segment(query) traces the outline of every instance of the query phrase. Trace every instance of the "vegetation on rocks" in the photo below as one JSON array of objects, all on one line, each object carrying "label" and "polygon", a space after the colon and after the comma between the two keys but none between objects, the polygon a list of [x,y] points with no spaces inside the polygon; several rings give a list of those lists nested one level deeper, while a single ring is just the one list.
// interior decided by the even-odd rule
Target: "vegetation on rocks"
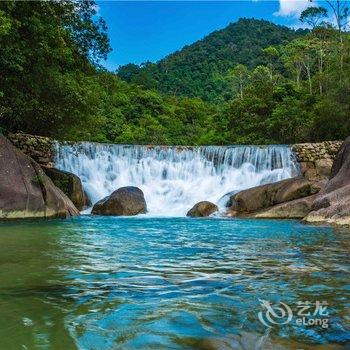
[{"label": "vegetation on rocks", "polygon": [[79,177],[74,174],[68,172],[53,168],[47,167],[43,167],[45,174],[51,179],[55,186],[59,188],[72,202],[78,210],[82,210],[85,206],[86,200],[85,195],[83,189],[82,183]]}]

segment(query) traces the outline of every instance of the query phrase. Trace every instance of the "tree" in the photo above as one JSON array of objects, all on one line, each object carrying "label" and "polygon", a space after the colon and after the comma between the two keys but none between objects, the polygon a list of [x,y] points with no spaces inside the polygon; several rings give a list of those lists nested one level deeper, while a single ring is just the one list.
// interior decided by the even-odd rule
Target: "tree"
[{"label": "tree", "polygon": [[301,39],[297,39],[286,45],[284,58],[286,61],[287,66],[295,68],[297,73],[297,83],[299,86],[300,82],[301,73],[305,72],[307,78],[309,89],[309,93],[311,94],[313,93],[312,74],[312,70],[314,66],[315,60],[315,56],[313,48],[309,41],[303,38]]},{"label": "tree", "polygon": [[339,37],[339,41],[342,42],[343,38],[343,31],[346,31],[347,27],[349,23],[349,8],[348,1],[346,0],[337,0],[333,1],[329,0],[326,0],[327,3],[331,8],[336,21],[336,27],[338,31]]},{"label": "tree", "polygon": [[[285,43],[305,34],[306,30],[296,30],[283,26],[279,26],[267,21],[243,18],[223,29],[213,32],[206,37],[166,57],[155,64],[141,66],[137,69],[130,69],[136,67],[119,68],[118,75],[124,80],[139,84],[145,87],[152,87],[163,93],[177,96],[198,97],[213,103],[220,103],[230,98],[230,90],[231,85],[226,74],[238,64],[245,64],[249,70],[266,63],[267,58],[262,49],[272,45],[277,46]],[[220,80],[219,76],[227,78]]]},{"label": "tree", "polygon": [[6,14],[4,11],[0,10],[0,36],[8,34],[11,28],[11,20]]},{"label": "tree", "polygon": [[303,23],[307,23],[313,29],[315,29],[321,22],[323,18],[327,17],[327,11],[325,8],[321,7],[308,7],[308,8],[304,10],[301,14],[299,20]]},{"label": "tree", "polygon": [[333,12],[333,14],[336,20],[336,28],[338,32],[338,36],[340,45],[340,65],[341,69],[340,79],[341,81],[343,76],[344,56],[343,31],[346,31],[349,23],[349,10],[348,1],[344,0],[337,0],[333,1],[329,0],[326,0]]},{"label": "tree", "polygon": [[243,90],[247,83],[249,79],[249,74],[248,70],[246,66],[242,64],[237,64],[233,69],[229,70],[228,75],[229,80],[233,81],[234,87],[238,85],[239,95],[242,100],[243,98]]},{"label": "tree", "polygon": [[264,54],[265,54],[269,61],[268,66],[270,70],[270,78],[271,82],[275,83],[274,80],[274,74],[276,63],[279,57],[279,53],[276,47],[272,46],[268,46],[267,48],[263,49]]},{"label": "tree", "polygon": [[105,57],[110,50],[104,21],[96,16],[95,6],[92,1],[65,1],[37,1],[33,2],[9,1],[0,2],[0,84],[3,95],[2,103],[6,110],[1,121],[4,127],[10,130],[19,130],[41,134],[61,136],[67,132],[68,126],[81,125],[84,120],[98,120],[96,104],[98,97],[99,89],[93,90],[90,77],[97,70],[94,66],[100,59]]},{"label": "tree", "polygon": [[299,96],[292,95],[290,96],[286,96],[281,102],[277,104],[267,122],[267,128],[274,139],[278,140],[282,143],[288,144],[298,142],[302,142],[307,138],[307,134],[312,121],[312,114],[306,110],[304,102]]}]

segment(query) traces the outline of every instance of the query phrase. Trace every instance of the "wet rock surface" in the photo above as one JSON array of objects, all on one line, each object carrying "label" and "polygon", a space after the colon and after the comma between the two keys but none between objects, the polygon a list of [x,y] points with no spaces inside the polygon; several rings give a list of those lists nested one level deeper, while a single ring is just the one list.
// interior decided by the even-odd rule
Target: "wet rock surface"
[{"label": "wet rock surface", "polygon": [[313,195],[307,197],[294,200],[280,204],[276,205],[265,210],[259,212],[254,215],[254,217],[259,218],[268,218],[275,219],[279,218],[290,219],[301,219],[305,217],[312,209],[312,205],[317,195]]},{"label": "wet rock surface", "polygon": [[214,203],[207,201],[201,201],[193,206],[187,213],[187,216],[192,217],[207,217],[214,213],[218,211],[218,207]]},{"label": "wet rock surface", "polygon": [[310,181],[302,177],[298,177],[273,183],[255,187],[239,192],[230,199],[231,203],[231,207],[229,209],[230,215],[250,214],[275,205],[314,195],[320,191],[323,185],[321,182],[315,181]]},{"label": "wet rock surface", "polygon": [[122,187],[115,191],[110,195],[99,201],[94,205],[92,210],[92,214],[103,215],[130,216],[146,213],[147,211],[147,207],[145,199],[142,190],[136,187],[129,186],[127,187]]}]

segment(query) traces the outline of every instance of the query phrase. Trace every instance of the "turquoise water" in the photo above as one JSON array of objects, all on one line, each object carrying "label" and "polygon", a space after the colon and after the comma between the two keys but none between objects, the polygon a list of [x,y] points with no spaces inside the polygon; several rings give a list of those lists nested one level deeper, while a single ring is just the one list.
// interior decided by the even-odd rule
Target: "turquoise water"
[{"label": "turquoise water", "polygon": [[[69,220],[5,222],[0,225],[0,349],[124,349],[207,349],[344,349],[350,340],[349,325],[349,232],[323,227],[307,226],[295,221],[281,221],[136,217],[132,218],[97,217],[85,216]],[[297,325],[294,321],[268,328],[258,320],[258,312],[262,310],[259,299],[286,303],[295,311],[298,301],[328,301],[329,327]]]}]

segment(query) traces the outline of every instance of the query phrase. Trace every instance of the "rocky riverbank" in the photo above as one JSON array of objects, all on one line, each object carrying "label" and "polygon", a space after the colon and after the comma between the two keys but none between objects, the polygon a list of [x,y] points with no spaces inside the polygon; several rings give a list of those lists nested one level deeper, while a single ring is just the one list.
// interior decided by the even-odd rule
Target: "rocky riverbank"
[{"label": "rocky riverbank", "polygon": [[326,223],[340,225],[350,225],[350,136],[341,145],[334,157],[328,153],[317,154],[314,152],[307,155],[306,149],[311,149],[311,146],[305,147],[303,153],[306,158],[298,158],[303,160],[307,159],[315,164],[327,154],[329,159],[333,158],[331,168],[327,170],[330,178],[326,179],[324,173],[321,181],[318,174],[312,181],[307,177],[305,173],[300,177],[255,187],[239,192],[231,197],[229,206],[226,215],[233,217],[276,218],[284,219],[287,218],[296,218],[301,219],[307,222],[320,223]]},{"label": "rocky riverbank", "polygon": [[43,170],[40,165],[13,145],[6,137],[0,134],[0,218],[6,219],[25,218],[65,218],[70,216],[79,215],[79,212],[69,198],[57,187],[53,183]]},{"label": "rocky riverbank", "polygon": [[[309,222],[319,222],[343,225],[350,225],[350,155],[350,138],[344,141],[328,141],[320,143],[308,143],[292,145],[292,149],[300,166],[301,173],[299,177],[247,189],[231,195],[228,202],[226,216],[233,217],[278,218],[297,218]],[[80,179],[76,175],[53,168],[55,155],[55,141],[48,138],[24,134],[9,134],[8,139],[1,135],[0,150],[0,195],[0,218],[41,217],[66,217],[79,214],[79,210],[91,205],[83,189]],[[136,215],[147,211],[146,203],[141,190],[129,187],[122,189],[116,189],[114,193],[95,204],[92,213],[102,215]],[[186,215],[194,217],[204,217],[218,212],[219,208],[213,203],[205,201],[196,204]]]}]

